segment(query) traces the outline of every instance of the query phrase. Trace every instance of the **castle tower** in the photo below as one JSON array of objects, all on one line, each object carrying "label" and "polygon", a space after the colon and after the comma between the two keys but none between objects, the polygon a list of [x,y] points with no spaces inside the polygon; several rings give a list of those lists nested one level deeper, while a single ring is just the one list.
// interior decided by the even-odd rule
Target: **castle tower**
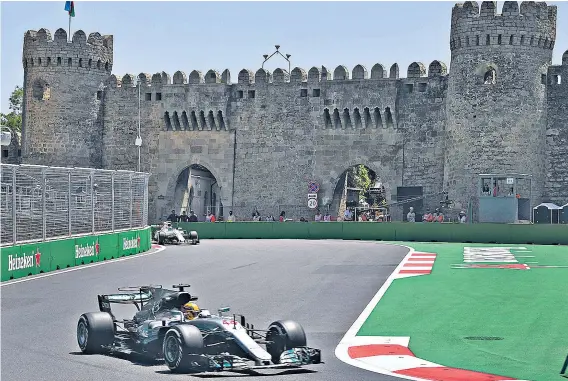
[{"label": "castle tower", "polygon": [[38,32],[29,30],[25,33],[22,60],[24,68],[24,89],[22,139],[22,161],[29,164],[87,167],[102,167],[102,110],[104,97],[103,82],[111,74],[113,59],[113,37],[92,33],[87,38],[83,30],[76,31],[69,42],[66,30],[58,29],[53,38],[48,30],[41,28]]},{"label": "castle tower", "polygon": [[[477,195],[480,174],[532,174],[532,204],[542,196],[545,173],[546,115],[546,79],[547,67],[551,64],[556,32],[556,7],[540,2],[524,2],[520,5],[514,1],[505,1],[501,15],[496,13],[496,2],[484,1],[480,8],[476,2],[470,1],[454,6],[452,14],[450,46],[451,50],[451,65],[447,99],[447,132],[445,162],[444,187],[459,208],[467,208],[469,202]],[[523,189],[520,197],[529,198],[529,189]]]}]

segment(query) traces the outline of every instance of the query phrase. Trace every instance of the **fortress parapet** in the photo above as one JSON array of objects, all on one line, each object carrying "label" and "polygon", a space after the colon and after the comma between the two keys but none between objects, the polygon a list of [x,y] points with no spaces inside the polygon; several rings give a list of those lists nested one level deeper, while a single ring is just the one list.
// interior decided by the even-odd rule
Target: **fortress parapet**
[{"label": "fortress parapet", "polygon": [[91,34],[87,37],[85,33],[81,30],[76,31],[73,35],[72,40],[68,42],[68,36],[66,31],[61,28],[56,31],[53,38],[49,30],[43,28],[38,31],[28,30],[24,36],[24,43],[22,61],[24,68],[42,67],[81,68],[85,70],[99,70],[111,73],[113,62],[113,35],[107,35],[103,36],[96,32]]},{"label": "fortress parapet", "polygon": [[[308,71],[297,66],[289,73],[284,69],[278,68],[271,72],[265,69],[259,68],[256,72],[250,69],[242,69],[237,76],[237,85],[295,84],[311,85],[323,82],[333,82],[389,80],[405,79],[399,77],[399,66],[395,63],[387,70],[382,64],[378,63],[372,67],[370,73],[364,65],[356,65],[351,73],[345,65],[339,65],[331,72],[325,66],[313,67]],[[112,88],[121,87],[125,88],[136,87],[139,82],[144,87],[152,86],[154,87],[187,85],[191,86],[212,85],[226,86],[231,84],[231,76],[228,68],[221,73],[211,68],[204,75],[201,71],[193,70],[188,77],[184,71],[176,71],[172,77],[164,72],[152,74],[141,73],[137,76],[128,73],[123,76],[111,75],[105,84]],[[408,66],[406,79],[442,77],[448,74],[447,65],[441,61],[435,60],[426,67],[422,62],[414,62]]]},{"label": "fortress parapet", "polygon": [[516,1],[505,1],[501,14],[497,14],[497,6],[495,1],[483,1],[480,7],[476,1],[468,1],[454,6],[452,13],[450,45],[451,50],[469,49],[483,46],[508,45],[520,46],[551,50],[555,47],[556,32],[557,6],[549,6],[544,2],[525,1],[521,3],[520,8]]}]

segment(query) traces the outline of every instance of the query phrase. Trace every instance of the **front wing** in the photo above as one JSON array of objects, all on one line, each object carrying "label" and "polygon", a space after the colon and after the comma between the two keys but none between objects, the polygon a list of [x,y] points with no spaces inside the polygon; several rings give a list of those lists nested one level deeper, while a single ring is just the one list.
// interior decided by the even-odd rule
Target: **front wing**
[{"label": "front wing", "polygon": [[307,365],[324,363],[321,360],[321,350],[307,347],[300,347],[284,351],[281,355],[279,364],[271,365],[249,365],[251,360],[228,354],[214,355],[200,355],[209,359],[210,366],[209,369],[193,374],[196,375],[211,375],[211,373],[228,372],[252,375],[267,375],[266,372],[273,374],[298,373],[302,372],[309,373],[316,371],[302,367]]}]

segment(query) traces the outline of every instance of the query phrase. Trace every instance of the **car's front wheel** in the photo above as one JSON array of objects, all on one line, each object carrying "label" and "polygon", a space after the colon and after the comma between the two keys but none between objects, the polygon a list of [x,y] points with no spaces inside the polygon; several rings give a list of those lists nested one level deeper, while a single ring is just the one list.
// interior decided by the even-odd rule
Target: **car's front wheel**
[{"label": "car's front wheel", "polygon": [[267,352],[271,355],[273,364],[279,364],[281,354],[286,350],[301,347],[305,347],[307,344],[306,334],[303,328],[299,323],[289,320],[285,320],[281,321],[277,321],[270,324],[266,337],[267,344],[266,345]]},{"label": "car's front wheel", "polygon": [[207,357],[202,356],[204,347],[203,337],[200,331],[197,327],[190,325],[176,325],[167,331],[164,337],[163,344],[163,356],[167,366],[172,372],[179,373],[187,373],[202,372],[208,370],[209,364]]},{"label": "car's front wheel", "polygon": [[200,243],[198,233],[195,231],[190,231],[189,235],[189,239],[190,239],[193,245],[196,245]]},{"label": "car's front wheel", "polygon": [[94,312],[90,313],[86,313],[81,315],[77,324],[77,342],[82,352],[88,354],[97,354],[104,353],[105,351],[104,347],[112,345],[115,335],[115,326],[112,316],[106,312]]}]

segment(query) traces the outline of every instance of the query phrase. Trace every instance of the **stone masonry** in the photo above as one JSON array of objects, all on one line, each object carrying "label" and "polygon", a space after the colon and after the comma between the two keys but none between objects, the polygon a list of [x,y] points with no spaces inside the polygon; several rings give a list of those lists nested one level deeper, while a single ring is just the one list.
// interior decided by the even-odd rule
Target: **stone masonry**
[{"label": "stone masonry", "polygon": [[185,72],[146,74],[117,76],[111,73],[113,58],[113,37],[75,32],[70,42],[64,29],[58,29],[52,39],[49,30],[27,31],[24,40],[24,117],[22,153],[23,163],[137,170],[138,148],[134,145],[138,128],[138,106],[140,93],[141,170],[150,172],[150,219],[151,223],[173,209],[177,178],[186,167],[198,163],[211,171],[221,188],[219,197],[224,206],[251,211],[281,205],[306,205],[303,215],[308,217],[307,196],[309,180],[320,183],[319,201],[331,200],[342,173],[351,166],[362,163],[378,173],[390,199],[395,200],[402,187],[422,187],[423,195],[438,195],[445,190],[461,209],[477,196],[477,178],[480,173],[526,173],[533,176],[532,204],[549,201],[562,205],[568,203],[568,51],[564,53],[561,66],[551,66],[556,33],[556,7],[540,3],[506,1],[501,15],[496,14],[496,2],[467,2],[454,6],[451,19],[451,74],[443,62],[411,63],[404,78],[400,78],[397,63],[388,68],[378,63],[369,70],[358,64],[351,72],[343,65],[331,70],[325,67],[274,71],[242,69],[233,84],[229,71]]}]

